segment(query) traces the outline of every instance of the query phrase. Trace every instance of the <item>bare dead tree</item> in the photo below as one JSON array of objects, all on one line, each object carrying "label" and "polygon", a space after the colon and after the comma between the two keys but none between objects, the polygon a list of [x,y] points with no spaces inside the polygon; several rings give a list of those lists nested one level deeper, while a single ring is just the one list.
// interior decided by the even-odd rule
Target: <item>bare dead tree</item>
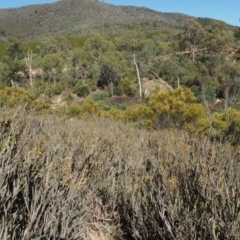
[{"label": "bare dead tree", "polygon": [[136,68],[138,80],[139,90],[139,94],[141,101],[142,99],[142,89],[140,75],[138,66],[136,62],[135,55],[136,54],[133,54],[134,58],[134,63]]}]

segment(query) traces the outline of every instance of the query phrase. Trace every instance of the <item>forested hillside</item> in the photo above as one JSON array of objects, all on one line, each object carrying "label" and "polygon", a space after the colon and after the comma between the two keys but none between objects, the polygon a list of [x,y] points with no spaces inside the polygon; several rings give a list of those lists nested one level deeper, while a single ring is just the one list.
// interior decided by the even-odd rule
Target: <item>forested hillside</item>
[{"label": "forested hillside", "polygon": [[99,1],[91,0],[65,0],[50,4],[35,5],[13,9],[6,9],[0,10],[0,35],[9,35],[26,40],[52,35],[68,35],[72,34],[77,35],[86,35],[93,31],[97,31],[103,33],[114,34],[118,34],[122,33],[136,25],[138,25],[146,31],[159,27],[163,29],[176,29],[187,19],[193,18],[184,14],[174,13],[163,13],[155,11],[142,7],[124,7],[107,4]]},{"label": "forested hillside", "polygon": [[155,240],[194,239],[239,239],[240,195],[239,155],[240,125],[240,29],[212,19],[195,18],[179,14],[160,13],[145,8],[129,7],[119,7],[92,0],[64,0],[53,4],[39,5],[0,11],[0,162],[0,239],[112,239],[151,239]]}]

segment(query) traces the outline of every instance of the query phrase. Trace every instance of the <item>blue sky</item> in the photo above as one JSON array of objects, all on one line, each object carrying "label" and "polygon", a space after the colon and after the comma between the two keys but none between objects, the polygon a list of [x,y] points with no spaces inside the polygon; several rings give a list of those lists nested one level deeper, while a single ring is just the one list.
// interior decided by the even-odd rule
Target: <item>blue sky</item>
[{"label": "blue sky", "polygon": [[[107,3],[110,3],[116,5],[125,5],[142,6],[150,8],[158,11],[165,12],[173,12],[184,13],[192,16],[199,17],[207,17],[216,19],[224,21],[228,23],[236,26],[240,26],[240,20],[239,22],[240,14],[240,0],[103,0]],[[2,0],[0,3],[0,9],[3,8],[17,7],[29,5],[38,4],[57,2],[57,0],[7,0],[9,1]]]}]

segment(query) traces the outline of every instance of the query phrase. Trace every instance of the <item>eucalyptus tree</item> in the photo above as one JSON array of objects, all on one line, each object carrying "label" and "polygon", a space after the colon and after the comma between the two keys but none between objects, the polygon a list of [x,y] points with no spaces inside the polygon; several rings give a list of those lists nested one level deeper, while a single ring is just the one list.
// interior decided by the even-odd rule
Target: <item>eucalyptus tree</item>
[{"label": "eucalyptus tree", "polygon": [[195,56],[196,52],[201,46],[204,41],[205,33],[205,31],[202,25],[196,21],[191,19],[189,20],[187,20],[184,25],[184,32],[181,36],[181,47],[189,49],[192,61],[196,61]]},{"label": "eucalyptus tree", "polygon": [[226,26],[226,23],[219,21],[215,21],[211,24],[206,26],[206,32],[204,44],[207,47],[208,53],[213,54],[220,54],[227,50],[229,50],[228,49],[233,41],[234,41],[234,34],[232,30],[228,30],[230,29]]},{"label": "eucalyptus tree", "polygon": [[114,93],[114,89],[123,78],[124,76],[124,70],[126,67],[126,62],[123,56],[120,52],[116,51],[110,51],[100,56],[99,61],[98,61],[100,68],[100,75],[98,83],[99,88],[100,87],[106,87],[108,88],[111,95],[115,94]]},{"label": "eucalyptus tree", "polygon": [[224,100],[224,106],[226,110],[228,107],[232,107],[236,102],[237,99],[239,99],[240,87],[240,68],[238,64],[236,64],[227,62],[222,66],[221,73],[221,74],[219,78],[220,88],[220,92],[221,90]]},{"label": "eucalyptus tree", "polygon": [[146,39],[143,33],[140,32],[135,30],[136,31],[132,31],[117,38],[116,37],[115,43],[117,50],[125,52],[131,53],[131,55],[141,51],[143,48],[146,42]]},{"label": "eucalyptus tree", "polygon": [[96,60],[89,51],[88,51],[84,49],[74,49],[73,51],[72,60],[72,64],[73,70],[75,74],[74,77],[75,81],[79,81],[83,83],[87,83],[91,78],[91,70]]},{"label": "eucalyptus tree", "polygon": [[17,83],[21,83],[22,79],[24,74],[23,73],[25,69],[25,66],[23,58],[24,57],[22,48],[22,44],[20,40],[16,38],[9,38],[8,40],[6,52],[7,53],[5,57],[3,57],[3,61],[7,67],[6,71],[5,80],[6,85],[9,85],[14,82]]},{"label": "eucalyptus tree", "polygon": [[102,54],[109,50],[115,50],[115,47],[113,43],[105,38],[99,33],[93,33],[86,41],[83,48],[87,51],[90,52],[93,57],[97,58]]},{"label": "eucalyptus tree", "polygon": [[47,37],[43,38],[40,42],[40,43],[37,47],[38,50],[40,55],[43,57],[48,54],[58,53],[57,52],[59,51],[58,44],[57,40],[53,37]]},{"label": "eucalyptus tree", "polygon": [[57,75],[62,72],[64,64],[65,54],[61,52],[57,52],[57,53],[48,54],[44,56],[43,61],[43,69],[46,73],[46,77],[48,78],[48,77],[52,80],[54,85],[56,85]]}]

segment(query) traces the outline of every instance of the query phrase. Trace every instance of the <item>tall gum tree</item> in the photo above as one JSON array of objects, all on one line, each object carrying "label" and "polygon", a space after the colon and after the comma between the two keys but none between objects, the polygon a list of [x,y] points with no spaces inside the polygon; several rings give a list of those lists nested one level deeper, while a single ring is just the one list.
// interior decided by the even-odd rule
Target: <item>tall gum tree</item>
[{"label": "tall gum tree", "polygon": [[183,46],[188,47],[190,52],[192,61],[195,61],[195,54],[199,46],[201,46],[201,45],[204,40],[205,35],[205,31],[201,24],[193,20],[187,20],[184,25],[184,32],[182,42]]},{"label": "tall gum tree", "polygon": [[113,95],[115,86],[123,79],[124,75],[123,73],[125,68],[126,68],[126,64],[125,60],[123,56],[120,52],[116,51],[110,51],[106,53],[101,55],[98,61],[100,68],[100,76],[98,82],[98,86],[100,87],[107,86],[109,90],[111,95]]},{"label": "tall gum tree", "polygon": [[86,41],[84,45],[84,50],[89,51],[93,57],[97,58],[102,54],[103,54],[108,51],[112,51],[116,49],[115,48],[114,44],[110,41],[109,41],[103,37],[100,33],[93,33]]},{"label": "tall gum tree", "polygon": [[240,85],[240,67],[236,64],[235,64],[227,62],[222,66],[221,76],[219,80],[221,85],[221,88],[223,93],[224,101],[224,108],[226,109],[233,106],[235,102],[239,97]]},{"label": "tall gum tree", "polygon": [[214,21],[212,24],[206,27],[206,34],[205,41],[204,45],[205,45],[209,53],[214,54],[221,54],[229,48],[231,44],[234,40],[234,36],[233,31],[229,31],[229,30],[225,23],[220,21]]},{"label": "tall gum tree", "polygon": [[64,57],[65,57],[64,53],[60,52],[56,53],[50,54],[48,54],[44,56],[43,63],[43,68],[46,73],[47,73],[47,77],[50,77],[52,80],[55,87],[56,84],[56,78],[58,73],[62,72],[62,71],[64,64],[65,61]]}]

